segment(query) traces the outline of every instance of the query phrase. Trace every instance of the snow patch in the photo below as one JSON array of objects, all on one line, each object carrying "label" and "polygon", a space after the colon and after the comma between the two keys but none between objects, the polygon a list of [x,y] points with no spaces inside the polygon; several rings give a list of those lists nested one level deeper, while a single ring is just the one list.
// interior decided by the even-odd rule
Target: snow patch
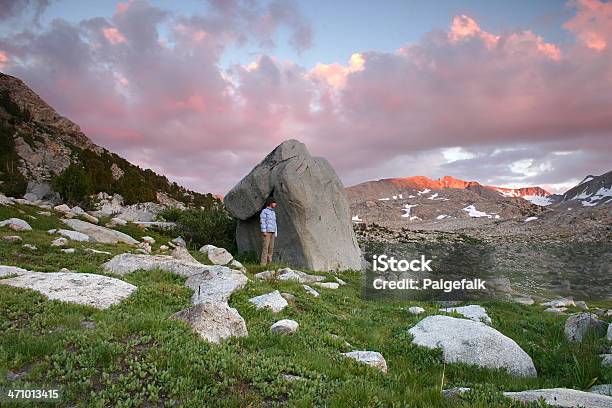
[{"label": "snow patch", "polygon": [[364,221],[358,217],[360,216],[356,215],[352,217],[352,221],[356,223],[359,223]]},{"label": "snow patch", "polygon": [[445,214],[441,214],[443,215],[439,215],[435,218],[438,220],[441,220],[446,218],[450,218],[450,216]]},{"label": "snow patch", "polygon": [[524,222],[528,222],[533,221],[538,219],[538,217],[534,216],[530,217],[529,217],[524,220]]},{"label": "snow patch", "polygon": [[436,194],[432,194],[430,197],[426,198],[430,200],[435,200],[436,198],[436,196],[437,198],[439,194],[438,193],[434,193]]},{"label": "snow patch", "polygon": [[[401,217],[408,218],[410,219],[408,220],[413,220],[413,216],[412,218],[411,215],[411,208],[418,206],[418,204],[406,204],[403,209],[402,209],[405,213],[401,215]],[[418,218],[419,217],[414,217],[414,218]]]},{"label": "snow patch", "polygon": [[476,209],[474,205],[472,204],[462,209],[462,210],[468,212],[469,217],[479,218],[483,217],[492,218],[492,215],[488,214],[485,212],[480,211]]},{"label": "snow patch", "polygon": [[417,194],[420,195],[426,194],[430,192],[431,190],[427,188],[426,188],[422,191],[418,191]]},{"label": "snow patch", "polygon": [[530,202],[535,205],[542,206],[547,206],[551,204],[552,204],[552,200],[550,198],[543,196],[536,195],[532,195],[530,196],[523,196],[524,199]]}]

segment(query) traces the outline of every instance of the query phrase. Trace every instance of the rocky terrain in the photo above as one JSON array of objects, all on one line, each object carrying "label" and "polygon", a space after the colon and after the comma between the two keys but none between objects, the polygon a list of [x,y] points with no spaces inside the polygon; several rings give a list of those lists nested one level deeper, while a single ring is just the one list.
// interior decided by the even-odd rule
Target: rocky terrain
[{"label": "rocky terrain", "polygon": [[365,278],[360,272],[346,271],[330,273],[272,265],[266,267],[240,262],[224,249],[210,245],[187,249],[183,240],[141,223],[125,222],[94,224],[90,214],[62,205],[56,207],[0,196],[0,306],[4,312],[0,317],[0,386],[22,387],[53,386],[62,389],[62,406],[194,406],[205,400],[212,406],[362,406],[469,407],[548,406],[565,406],[611,407],[610,384],[612,380],[612,302],[582,302],[568,298],[528,298],[516,291],[507,303],[494,300],[449,305],[430,302],[366,301],[361,296]]}]

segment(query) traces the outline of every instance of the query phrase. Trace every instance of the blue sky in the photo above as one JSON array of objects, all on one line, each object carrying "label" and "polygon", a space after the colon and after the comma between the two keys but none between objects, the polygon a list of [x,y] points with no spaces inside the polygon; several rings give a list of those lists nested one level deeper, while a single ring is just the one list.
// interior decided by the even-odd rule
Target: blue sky
[{"label": "blue sky", "polygon": [[[386,0],[378,3],[366,0],[342,1],[314,0],[296,2],[299,9],[312,26],[314,36],[312,48],[298,54],[287,42],[287,29],[281,29],[277,34],[276,48],[269,52],[282,60],[291,60],[302,66],[312,67],[317,63],[346,62],[352,53],[373,50],[384,52],[391,52],[404,45],[418,40],[425,34],[436,29],[447,29],[454,15],[466,14],[478,21],[483,29],[492,32],[512,31],[530,29],[536,32],[548,42],[561,44],[574,41],[572,36],[561,25],[573,15],[573,10],[562,0],[526,0],[504,1],[479,0],[467,1],[438,0],[434,1],[396,0]],[[61,18],[73,22],[98,16],[109,16],[113,14],[119,1],[101,1],[62,0],[52,2],[42,19],[43,25],[55,18]],[[153,0],[149,2],[161,8],[189,15],[207,12],[207,3],[202,0]],[[241,47],[229,47],[221,62],[225,66],[237,63],[248,63],[261,51],[257,43]]]}]

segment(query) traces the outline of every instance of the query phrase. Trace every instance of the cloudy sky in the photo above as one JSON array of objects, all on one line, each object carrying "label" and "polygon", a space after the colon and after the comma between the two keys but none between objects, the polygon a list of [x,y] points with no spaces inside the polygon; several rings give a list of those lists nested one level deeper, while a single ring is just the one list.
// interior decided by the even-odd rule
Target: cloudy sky
[{"label": "cloudy sky", "polygon": [[138,164],[159,172],[194,190],[223,194],[279,143],[291,137],[305,142],[313,154],[329,158],[346,186],[377,178],[423,175],[436,178],[447,175],[503,186],[540,185],[553,191],[563,191],[588,174],[599,174],[612,170],[612,2],[596,0],[483,1],[372,1],[194,0],[146,0],[85,2],[78,0],[0,0],[0,71],[20,77],[59,112],[78,123],[92,140]]}]

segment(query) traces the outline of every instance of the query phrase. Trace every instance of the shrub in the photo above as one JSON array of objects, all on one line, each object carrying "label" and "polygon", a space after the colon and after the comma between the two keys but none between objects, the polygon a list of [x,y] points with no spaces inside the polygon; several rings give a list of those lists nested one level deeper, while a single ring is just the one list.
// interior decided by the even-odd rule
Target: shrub
[{"label": "shrub", "polygon": [[87,197],[94,192],[93,186],[90,178],[87,172],[77,163],[72,163],[58,176],[52,181],[53,189],[61,195],[62,199],[71,205],[79,204],[87,200]]},{"label": "shrub", "polygon": [[175,208],[171,208],[167,209],[160,214],[165,220],[177,223],[175,234],[182,236],[190,246],[198,248],[206,244],[210,244],[224,248],[231,252],[235,252],[236,247],[235,236],[235,230],[236,224],[234,219],[224,209],[215,207],[208,209],[192,209],[182,210]]}]

